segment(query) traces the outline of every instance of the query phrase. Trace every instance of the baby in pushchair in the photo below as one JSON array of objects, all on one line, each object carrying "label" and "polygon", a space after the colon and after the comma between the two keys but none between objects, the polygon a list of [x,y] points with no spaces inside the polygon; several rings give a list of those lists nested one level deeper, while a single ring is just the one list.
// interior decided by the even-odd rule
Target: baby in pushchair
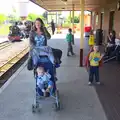
[{"label": "baby in pushchair", "polygon": [[[33,63],[35,67],[34,68],[34,76],[36,80],[36,101],[35,99],[36,103],[32,106],[32,111],[35,112],[37,111],[35,110],[40,110],[40,106],[39,108],[41,98],[51,97],[52,98],[55,100],[55,110],[60,110],[60,103],[59,96],[59,92],[56,86],[56,82],[55,77],[56,77],[55,70],[56,68],[54,62],[54,58],[49,47],[47,46],[43,46],[45,47],[38,48],[37,47],[35,51],[33,51],[34,56],[33,54],[32,58],[33,56]],[[36,52],[40,50],[42,50],[38,53]],[[45,53],[48,52],[47,54]]]},{"label": "baby in pushchair", "polygon": [[50,80],[51,76],[48,71],[47,73],[44,68],[45,67],[39,66],[36,71],[37,71],[37,85],[42,92],[43,92],[45,98],[46,96],[47,98],[48,94],[52,94],[53,86],[53,82]]}]

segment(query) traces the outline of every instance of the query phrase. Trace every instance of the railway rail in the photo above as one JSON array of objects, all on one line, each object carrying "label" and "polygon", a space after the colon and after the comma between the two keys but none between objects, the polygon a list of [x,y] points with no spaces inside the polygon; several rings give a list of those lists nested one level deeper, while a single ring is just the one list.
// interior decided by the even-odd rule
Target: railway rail
[{"label": "railway rail", "polygon": [[6,43],[1,43],[0,46],[0,50],[1,50],[13,44],[9,42],[4,42]]},{"label": "railway rail", "polygon": [[27,47],[25,48],[17,54],[8,60],[7,62],[0,66],[0,76],[1,78],[3,74],[4,75],[11,67],[12,69],[12,65],[13,66],[19,61],[28,53],[29,49],[29,47]]}]

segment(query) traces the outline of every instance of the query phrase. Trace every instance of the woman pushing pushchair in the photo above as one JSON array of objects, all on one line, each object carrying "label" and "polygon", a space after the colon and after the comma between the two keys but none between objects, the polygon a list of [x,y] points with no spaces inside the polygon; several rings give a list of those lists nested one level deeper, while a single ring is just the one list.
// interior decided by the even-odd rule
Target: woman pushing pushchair
[{"label": "woman pushing pushchair", "polygon": [[55,110],[60,110],[60,103],[59,96],[59,92],[56,85],[56,78],[55,67],[56,69],[55,62],[54,55],[53,55],[51,47],[47,46],[42,46],[40,47],[36,47],[32,50],[31,54],[33,62],[34,68],[34,75],[36,82],[36,101],[34,105],[33,103],[32,110],[34,112],[38,111],[42,108],[40,108],[41,97],[45,98],[48,97],[54,98],[55,102]]},{"label": "woman pushing pushchair", "polygon": [[[51,36],[44,25],[43,21],[39,18],[37,18],[33,27],[32,31],[30,33],[30,42],[31,50],[35,48],[34,47],[48,46],[47,45],[47,40],[51,38]],[[58,64],[62,63],[61,62],[62,52],[60,49],[51,48],[55,58],[55,62]]]},{"label": "woman pushing pushchair", "polygon": [[[32,58],[33,65],[34,69],[34,74],[36,81],[36,104],[32,106],[34,107],[32,109],[34,113],[36,110],[36,108],[39,108],[38,96],[45,96],[43,97],[49,96],[47,97],[53,96],[51,97],[55,98],[55,103],[56,109],[59,109],[60,105],[59,107],[58,91],[56,87],[56,73],[55,69],[57,66],[55,65],[59,65],[61,63],[62,51],[58,49],[54,49],[48,46],[47,45],[47,39],[51,39],[49,38],[51,37],[47,30],[44,26],[44,25],[43,21],[39,18],[37,18],[35,22],[35,24],[30,34],[30,58]],[[46,84],[43,83],[47,83],[47,87]],[[45,94],[48,93],[48,95]],[[43,86],[44,84],[45,86]],[[52,88],[52,92],[51,90]]]}]

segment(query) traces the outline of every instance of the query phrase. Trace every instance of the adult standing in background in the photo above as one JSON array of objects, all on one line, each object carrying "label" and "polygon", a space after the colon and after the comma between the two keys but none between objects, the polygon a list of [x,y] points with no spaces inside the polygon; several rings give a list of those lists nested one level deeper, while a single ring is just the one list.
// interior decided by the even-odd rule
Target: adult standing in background
[{"label": "adult standing in background", "polygon": [[51,25],[52,31],[53,36],[54,35],[55,29],[55,24],[53,20],[52,19]]}]

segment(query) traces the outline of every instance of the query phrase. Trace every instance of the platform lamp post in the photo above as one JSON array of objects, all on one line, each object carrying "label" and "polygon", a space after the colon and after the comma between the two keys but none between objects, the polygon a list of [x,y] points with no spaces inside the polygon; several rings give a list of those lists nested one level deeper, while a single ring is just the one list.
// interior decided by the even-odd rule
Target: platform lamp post
[{"label": "platform lamp post", "polygon": [[72,20],[71,13],[71,9],[70,11],[70,28],[72,28]]},{"label": "platform lamp post", "polygon": [[74,3],[72,6],[72,29],[74,32]]},{"label": "platform lamp post", "polygon": [[84,10],[85,4],[85,0],[80,0],[81,16],[80,17],[80,67],[83,67],[83,56],[84,42]]},{"label": "platform lamp post", "polygon": [[73,45],[74,43],[74,32],[75,34],[74,25],[74,3],[72,6],[72,25],[73,37]]}]

